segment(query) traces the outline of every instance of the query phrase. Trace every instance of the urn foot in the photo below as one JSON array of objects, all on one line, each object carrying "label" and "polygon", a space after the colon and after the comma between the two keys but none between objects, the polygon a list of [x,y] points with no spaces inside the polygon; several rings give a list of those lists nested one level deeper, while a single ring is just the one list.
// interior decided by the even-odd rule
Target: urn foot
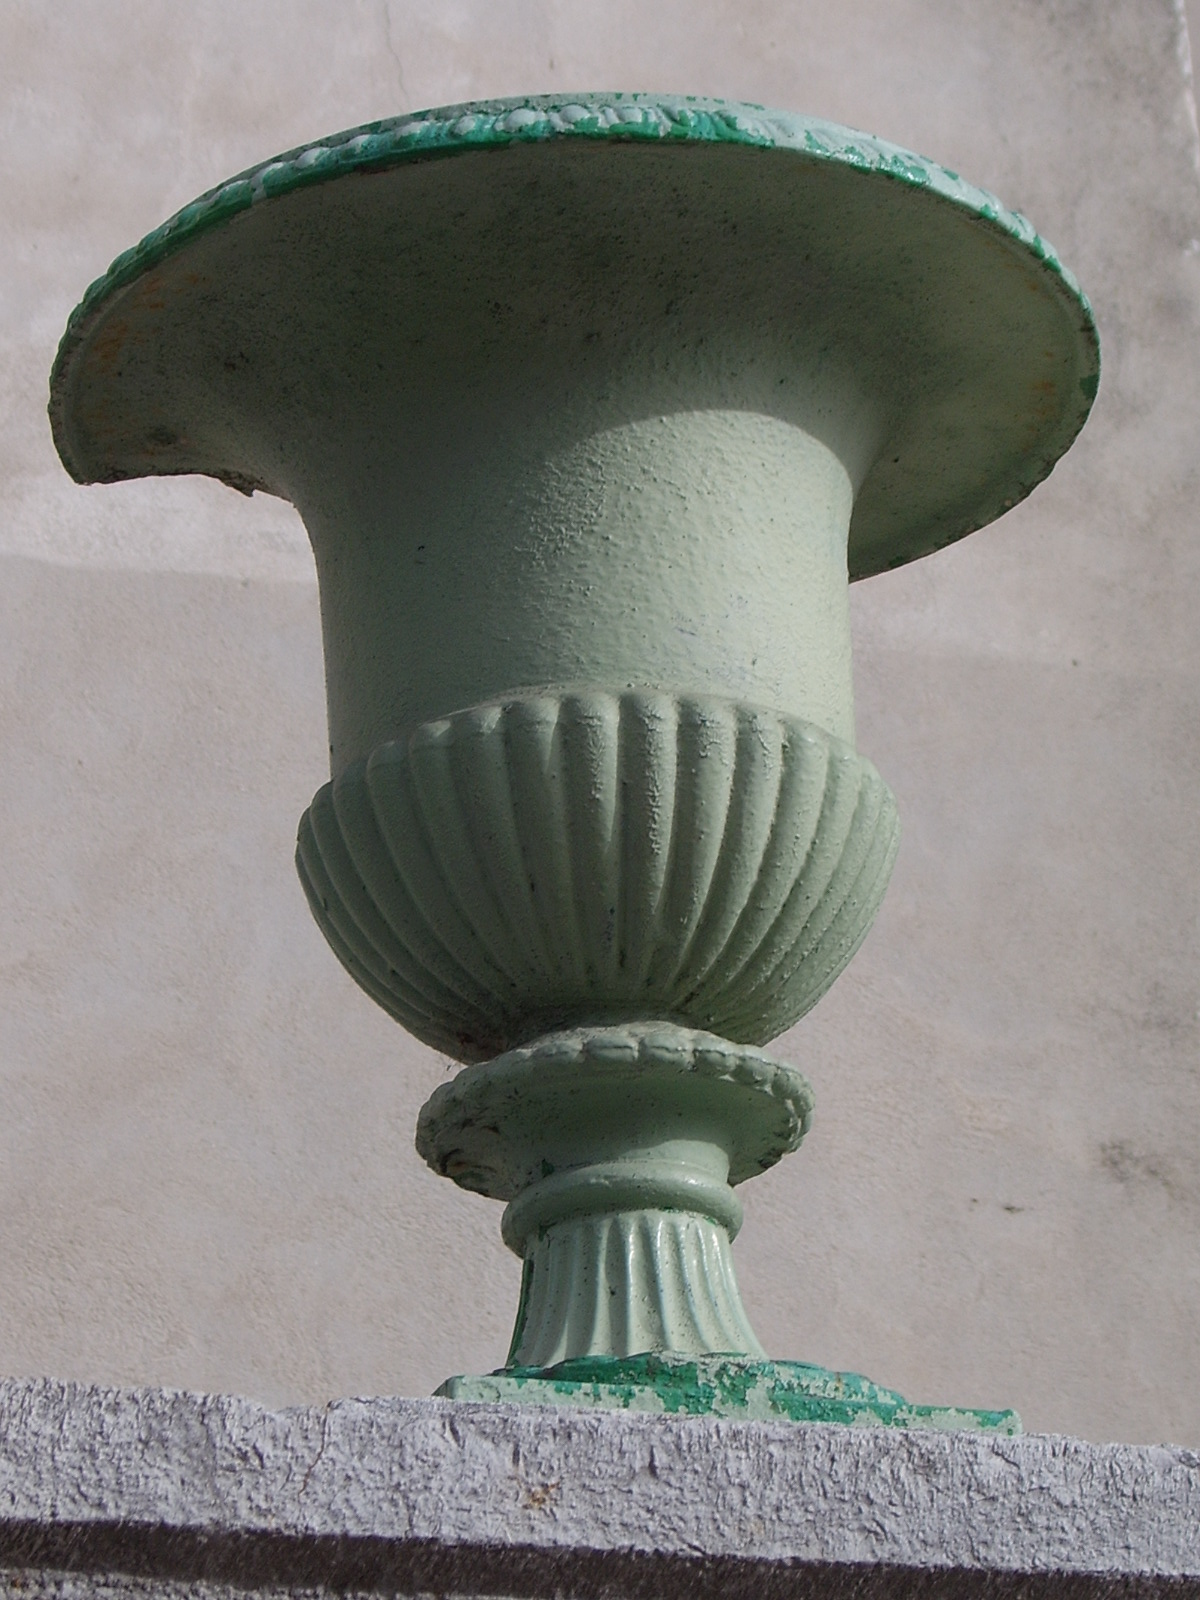
[{"label": "urn foot", "polygon": [[521,1297],[507,1365],[491,1375],[451,1377],[437,1392],[447,1398],[485,1402],[503,1401],[899,1427],[1020,1432],[1015,1412],[917,1405],[859,1375],[767,1359],[742,1306],[729,1246],[743,1219],[734,1187],[797,1148],[809,1127],[813,1094],[801,1073],[758,1049],[666,1022],[577,1027],[553,1033],[462,1072],[435,1092],[420,1113],[416,1146],[431,1167],[466,1188],[507,1202],[501,1225],[505,1242],[524,1262]]},{"label": "urn foot", "polygon": [[689,1355],[728,1354],[763,1357],[741,1302],[729,1247],[742,1215],[732,1186],[770,1166],[802,1140],[811,1114],[812,1092],[799,1072],[753,1048],[664,1022],[573,1029],[552,1034],[460,1074],[431,1097],[418,1122],[417,1148],[434,1169],[465,1187],[508,1202],[501,1225],[505,1241],[524,1261],[522,1294],[509,1360],[515,1368],[545,1367],[583,1357],[629,1357],[653,1350]]}]

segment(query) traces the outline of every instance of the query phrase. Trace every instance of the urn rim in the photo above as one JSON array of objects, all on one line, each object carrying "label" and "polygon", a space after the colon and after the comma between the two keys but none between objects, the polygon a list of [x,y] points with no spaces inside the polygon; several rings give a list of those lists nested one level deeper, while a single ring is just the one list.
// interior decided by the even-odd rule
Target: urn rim
[{"label": "urn rim", "polygon": [[[850,528],[849,575],[853,581],[900,565],[947,545],[1003,515],[1044,479],[1084,425],[1099,386],[1099,342],[1091,306],[1073,275],[1025,217],[936,162],[864,133],[823,120],[732,101],[641,93],[527,97],[464,103],[377,121],[295,148],[208,190],[125,252],[90,286],[70,317],[51,374],[49,413],[55,444],[67,470],[79,482],[110,482],[129,477],[204,472],[247,492],[270,486],[232,470],[158,460],[121,461],[116,446],[86,436],[78,395],[82,379],[112,361],[113,312],[140,337],[155,333],[131,289],[183,251],[248,211],[347,176],[414,167],[472,153],[536,147],[551,161],[556,151],[592,146],[737,148],[792,162],[798,186],[813,169],[838,169],[881,195],[898,187],[952,217],[968,257],[982,241],[969,284],[930,250],[902,260],[896,271],[911,280],[912,294],[928,296],[941,268],[938,294],[949,304],[992,288],[1001,297],[1014,269],[1047,317],[1036,336],[1027,329],[1012,347],[1026,402],[1006,413],[989,463],[955,445],[952,394],[940,395],[938,408],[888,424],[873,466],[861,486]],[[946,479],[939,506],[936,485],[924,502],[911,485],[931,476]],[[977,369],[960,389],[974,393],[990,381]],[[910,513],[899,518],[894,507],[908,494]]]}]

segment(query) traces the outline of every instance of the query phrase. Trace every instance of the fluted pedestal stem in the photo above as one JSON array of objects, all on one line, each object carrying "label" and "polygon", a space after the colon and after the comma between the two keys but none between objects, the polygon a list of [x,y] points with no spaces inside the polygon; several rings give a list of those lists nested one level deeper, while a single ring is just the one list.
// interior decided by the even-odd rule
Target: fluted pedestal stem
[{"label": "fluted pedestal stem", "polygon": [[754,1049],[667,1023],[582,1028],[558,1033],[464,1072],[434,1095],[421,1113],[417,1145],[430,1164],[464,1186],[508,1201],[502,1225],[504,1240],[524,1261],[523,1286],[508,1365],[537,1368],[584,1356],[618,1357],[653,1351],[762,1357],[763,1351],[744,1313],[729,1244],[741,1224],[741,1207],[731,1186],[763,1170],[799,1143],[808,1125],[812,1094],[801,1074]]},{"label": "fluted pedestal stem", "polygon": [[765,1356],[744,1311],[734,1271],[728,1231],[707,1217],[689,1212],[645,1209],[574,1217],[536,1235],[527,1245],[521,1304],[508,1364],[545,1367],[583,1355],[625,1355],[666,1350],[687,1354],[722,1353]]}]

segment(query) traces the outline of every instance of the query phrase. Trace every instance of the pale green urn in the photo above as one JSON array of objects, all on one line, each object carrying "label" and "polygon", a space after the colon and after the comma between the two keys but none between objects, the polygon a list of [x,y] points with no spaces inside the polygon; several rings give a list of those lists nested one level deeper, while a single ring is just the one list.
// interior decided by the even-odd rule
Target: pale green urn
[{"label": "pale green urn", "polygon": [[1098,385],[1096,330],[1081,290],[1026,221],[940,167],[867,136],[799,117],[691,98],[595,96],[466,105],[382,122],[289,153],[210,192],[117,261],[73,314],[53,373],[51,415],[60,456],[81,483],[195,471],[286,498],[300,510],[316,553],[325,641],[332,776],[301,821],[296,863],[315,917],[346,970],[407,1030],[467,1066],[423,1108],[417,1148],[439,1173],[507,1203],[501,1231],[526,1266],[509,1364],[489,1378],[451,1380],[447,1394],[1011,1429],[1014,1415],[915,1407],[861,1379],[765,1358],[740,1302],[729,1245],[742,1218],[734,1188],[801,1143],[813,1103],[804,1077],[760,1049],[813,1006],[857,951],[879,908],[899,840],[893,796],[855,743],[847,583],[929,553],[998,517],[1042,480],[1082,425]]}]

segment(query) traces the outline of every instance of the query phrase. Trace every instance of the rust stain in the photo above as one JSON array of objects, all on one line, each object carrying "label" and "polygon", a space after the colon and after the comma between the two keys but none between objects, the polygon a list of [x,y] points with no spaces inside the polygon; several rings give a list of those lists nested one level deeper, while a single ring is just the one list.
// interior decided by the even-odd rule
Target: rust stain
[{"label": "rust stain", "polygon": [[524,1485],[524,1508],[539,1510],[544,1509],[553,1501],[561,1487],[561,1478],[544,1484],[532,1485]]},{"label": "rust stain", "polygon": [[130,324],[128,318],[112,318],[95,335],[92,342],[92,355],[101,366],[110,367],[119,359],[130,333]]}]

